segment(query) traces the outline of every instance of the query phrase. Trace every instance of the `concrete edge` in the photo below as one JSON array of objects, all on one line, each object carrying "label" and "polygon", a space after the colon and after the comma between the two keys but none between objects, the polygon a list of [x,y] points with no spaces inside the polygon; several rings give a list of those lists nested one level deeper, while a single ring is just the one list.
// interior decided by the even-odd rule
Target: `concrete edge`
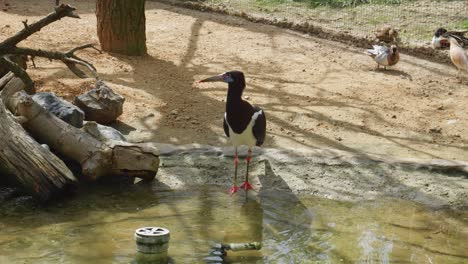
[{"label": "concrete edge", "polygon": [[[264,148],[255,148],[252,155],[284,162],[291,162],[301,160],[307,160],[314,163],[329,164],[366,165],[379,163],[383,163],[394,166],[417,170],[430,170],[448,173],[457,173],[468,174],[468,161],[462,161],[438,159],[396,158],[373,154],[354,153],[337,149],[327,148],[322,149],[318,148],[314,149],[298,149],[290,150],[286,149]],[[149,143],[154,145],[160,150],[160,156],[192,155],[203,156],[218,156],[233,157],[234,151],[232,147],[223,147],[199,144],[177,145],[158,143]],[[239,156],[245,157],[247,148],[239,148]]]}]

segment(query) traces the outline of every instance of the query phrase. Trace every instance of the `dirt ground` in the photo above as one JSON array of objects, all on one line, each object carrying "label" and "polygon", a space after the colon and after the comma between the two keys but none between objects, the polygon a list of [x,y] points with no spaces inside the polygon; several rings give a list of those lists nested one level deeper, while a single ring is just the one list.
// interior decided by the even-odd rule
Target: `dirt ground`
[{"label": "dirt ground", "polygon": [[[106,53],[100,54],[93,50],[82,51],[78,54],[93,63],[103,79],[126,98],[124,113],[115,126],[134,141],[152,141],[176,144],[196,143],[214,145],[227,145],[222,126],[226,89],[224,83],[196,85],[198,79],[235,69],[244,71],[247,78],[245,99],[265,109],[268,121],[267,147],[290,149],[336,148],[359,154],[367,153],[408,158],[468,160],[468,85],[458,83],[453,65],[440,64],[415,58],[408,54],[401,54],[401,62],[390,70],[376,72],[374,62],[360,49],[270,26],[251,23],[238,18],[183,9],[155,2],[146,2],[146,10],[148,57],[129,57]],[[89,42],[98,44],[93,0],[66,1],[77,7],[81,19],[64,18],[22,42],[22,46],[64,51]],[[53,91],[69,100],[92,86],[92,80],[78,80],[63,64],[36,58],[36,70],[29,64],[29,72],[42,91]],[[10,36],[23,27],[22,20],[35,21],[52,10],[54,1],[39,0],[11,1],[0,0],[0,40]]]}]

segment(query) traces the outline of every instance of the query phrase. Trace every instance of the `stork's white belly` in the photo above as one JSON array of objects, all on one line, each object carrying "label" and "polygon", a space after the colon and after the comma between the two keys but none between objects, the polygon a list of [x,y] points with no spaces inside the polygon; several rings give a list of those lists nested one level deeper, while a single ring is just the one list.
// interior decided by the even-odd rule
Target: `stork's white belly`
[{"label": "stork's white belly", "polygon": [[243,145],[245,145],[251,148],[256,145],[257,140],[256,139],[253,133],[253,127],[257,118],[264,112],[262,110],[255,112],[252,117],[251,120],[246,128],[243,132],[239,134],[234,132],[229,124],[227,120],[227,115],[225,112],[225,118],[227,125],[228,123],[229,131],[229,137],[232,144],[236,147]]},{"label": "stork's white belly", "polygon": [[229,133],[230,139],[232,143],[235,147],[243,145],[245,145],[249,147],[252,147],[256,145],[256,140],[253,134],[253,126],[254,122],[250,122],[246,129],[240,134],[235,133],[231,128],[229,125]]}]

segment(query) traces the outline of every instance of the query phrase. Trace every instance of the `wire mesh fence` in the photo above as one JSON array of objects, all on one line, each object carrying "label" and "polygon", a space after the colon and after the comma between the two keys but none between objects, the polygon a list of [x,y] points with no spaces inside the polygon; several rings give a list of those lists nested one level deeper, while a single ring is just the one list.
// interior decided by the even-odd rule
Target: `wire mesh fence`
[{"label": "wire mesh fence", "polygon": [[[204,5],[244,13],[250,16],[265,18],[274,21],[289,21],[295,23],[306,23],[323,28],[365,38],[372,38],[376,29],[384,25],[389,25],[398,30],[401,44],[407,47],[429,45],[432,37],[436,29],[441,27],[451,30],[468,30],[468,0],[203,0],[198,2]],[[187,2],[187,0],[173,0],[180,2]]]}]

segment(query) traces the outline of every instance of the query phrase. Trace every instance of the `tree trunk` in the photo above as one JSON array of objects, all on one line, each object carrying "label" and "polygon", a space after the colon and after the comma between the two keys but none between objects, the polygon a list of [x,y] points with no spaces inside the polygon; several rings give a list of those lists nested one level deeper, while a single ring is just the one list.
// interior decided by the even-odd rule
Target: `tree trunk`
[{"label": "tree trunk", "polygon": [[112,52],[128,55],[145,55],[147,50],[146,46],[145,23],[145,0],[97,0],[96,5],[97,27],[97,32],[100,42],[102,50]]},{"label": "tree trunk", "polygon": [[[83,176],[88,180],[92,181],[104,176],[126,176],[137,177],[147,180],[153,180],[159,167],[159,152],[155,147],[148,144],[134,144],[118,141],[114,141],[102,142],[84,131],[74,127],[63,121],[45,110],[28,95],[20,89],[4,91],[2,92],[9,96],[6,104],[9,110],[16,115],[24,118],[23,126],[32,134],[34,138],[40,142],[48,145],[60,154],[67,158],[78,162],[81,166]],[[15,77],[12,81],[19,80]]]},{"label": "tree trunk", "polygon": [[[7,111],[2,100],[0,99],[0,172],[0,177],[11,176],[9,180],[16,183],[27,193],[42,201],[47,201],[53,198],[64,194],[74,188],[77,182],[72,173],[63,162],[48,150],[40,145],[33,139],[28,134],[12,115]],[[23,88],[25,84],[19,79],[15,78],[11,80],[11,73],[0,80],[0,83],[5,84],[5,90],[10,89],[8,86],[17,86]],[[10,78],[11,82],[4,82],[5,78]],[[0,93],[3,99],[4,94]],[[2,91],[3,85],[0,88]]]}]

